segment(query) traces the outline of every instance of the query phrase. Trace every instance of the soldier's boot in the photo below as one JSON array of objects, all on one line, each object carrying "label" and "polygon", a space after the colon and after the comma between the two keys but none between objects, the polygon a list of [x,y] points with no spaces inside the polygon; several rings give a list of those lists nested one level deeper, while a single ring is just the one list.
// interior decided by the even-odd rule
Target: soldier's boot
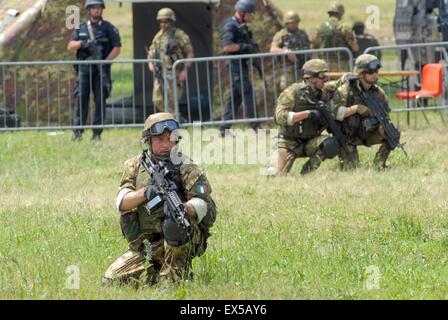
[{"label": "soldier's boot", "polygon": [[82,132],[78,130],[77,130],[73,131],[73,133],[72,138],[71,138],[73,142],[82,140]]},{"label": "soldier's boot", "polygon": [[322,161],[321,157],[317,154],[313,156],[309,158],[309,159],[303,166],[300,173],[301,175],[305,175],[315,170],[321,165]]},{"label": "soldier's boot", "polygon": [[356,146],[350,145],[347,146],[347,147],[349,151],[348,153],[342,150],[339,156],[340,162],[340,169],[344,171],[352,170],[357,168],[358,166],[359,168],[359,154]]},{"label": "soldier's boot", "polygon": [[391,151],[389,147],[388,147],[386,143],[383,143],[376,154],[373,163],[374,167],[379,170],[384,170],[388,168],[387,164],[386,163],[389,155]]}]

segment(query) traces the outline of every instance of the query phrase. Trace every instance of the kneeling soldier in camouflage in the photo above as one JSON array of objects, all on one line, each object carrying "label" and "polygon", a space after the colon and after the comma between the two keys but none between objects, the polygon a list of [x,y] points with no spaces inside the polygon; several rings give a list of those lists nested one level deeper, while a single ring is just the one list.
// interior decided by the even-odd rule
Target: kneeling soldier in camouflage
[{"label": "kneeling soldier in camouflage", "polygon": [[[177,132],[179,125],[173,116],[168,113],[157,113],[149,116],[145,122],[142,137],[142,141],[148,149],[143,154],[128,160],[124,163],[124,171],[116,201],[117,208],[120,212],[120,223],[122,231],[129,244],[129,250],[116,260],[107,270],[103,279],[103,283],[125,283],[132,282],[152,285],[158,282],[171,282],[178,283],[181,279],[191,276],[191,264],[193,257],[202,255],[206,249],[207,239],[210,235],[209,229],[213,224],[217,215],[214,201],[211,197],[211,187],[204,172],[189,159],[177,152],[177,145],[178,141]],[[164,176],[168,177],[178,196],[186,211],[185,216],[189,229],[181,228],[169,213],[170,208],[168,204],[171,200],[160,195],[156,178],[147,169],[148,160],[160,167],[165,165]]]},{"label": "kneeling soldier in camouflage", "polygon": [[279,127],[279,134],[277,147],[270,161],[269,167],[267,171],[268,176],[288,174],[296,158],[303,157],[309,157],[308,161],[302,167],[301,174],[306,174],[318,168],[322,162],[326,159],[335,157],[339,152],[339,142],[333,137],[321,134],[325,127],[320,118],[320,114],[317,108],[319,101],[328,101],[326,86],[328,67],[325,61],[318,59],[313,59],[303,64],[304,82],[300,83],[296,83],[290,86],[282,92],[278,99],[275,115],[275,120]]},{"label": "kneeling soldier in camouflage", "polygon": [[341,153],[341,169],[350,169],[359,166],[358,145],[371,146],[377,144],[381,144],[374,160],[374,165],[379,169],[386,168],[386,161],[392,149],[387,142],[384,129],[373,115],[367,106],[363,103],[361,94],[365,92],[378,102],[380,102],[386,113],[390,113],[385,92],[376,84],[379,76],[378,72],[381,67],[381,63],[376,56],[369,54],[363,54],[358,57],[355,62],[355,75],[338,88],[333,96],[332,111],[336,119],[342,123],[342,130],[348,138],[350,151],[349,153]]}]

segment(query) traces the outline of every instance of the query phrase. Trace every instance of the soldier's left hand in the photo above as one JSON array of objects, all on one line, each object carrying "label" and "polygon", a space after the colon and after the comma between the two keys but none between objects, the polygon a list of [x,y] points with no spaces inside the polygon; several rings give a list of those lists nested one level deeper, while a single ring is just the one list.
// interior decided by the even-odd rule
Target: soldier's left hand
[{"label": "soldier's left hand", "polygon": [[362,116],[369,116],[370,114],[369,108],[367,106],[359,104],[358,106],[357,104],[357,113]]}]

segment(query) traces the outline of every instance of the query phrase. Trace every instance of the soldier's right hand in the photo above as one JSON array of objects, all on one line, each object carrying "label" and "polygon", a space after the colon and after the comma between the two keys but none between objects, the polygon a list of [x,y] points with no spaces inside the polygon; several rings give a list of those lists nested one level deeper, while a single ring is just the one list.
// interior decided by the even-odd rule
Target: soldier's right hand
[{"label": "soldier's right hand", "polygon": [[318,110],[309,110],[308,118],[313,121],[318,121],[320,116],[320,114]]},{"label": "soldier's right hand", "polygon": [[150,185],[149,185],[144,188],[144,192],[145,198],[149,201],[150,201],[157,196],[157,192],[156,194],[154,186]]}]

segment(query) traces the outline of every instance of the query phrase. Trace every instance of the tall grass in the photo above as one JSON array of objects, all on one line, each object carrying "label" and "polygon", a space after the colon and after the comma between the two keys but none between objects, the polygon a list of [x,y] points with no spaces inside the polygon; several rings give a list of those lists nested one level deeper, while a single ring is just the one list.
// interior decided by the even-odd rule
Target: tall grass
[{"label": "tall grass", "polygon": [[[114,200],[121,174],[123,161],[139,152],[139,130],[106,130],[101,143],[93,143],[88,140],[77,143],[70,143],[70,133],[52,136],[44,132],[0,133],[0,215],[2,219],[0,238],[0,299],[160,299],[232,299],[352,299],[379,298],[444,299],[448,297],[448,274],[446,270],[448,242],[447,194],[448,190],[448,150],[446,146],[446,129],[441,127],[423,130],[407,129],[402,134],[411,157],[407,158],[399,151],[393,151],[390,158],[391,169],[385,172],[377,172],[370,166],[377,148],[361,148],[362,167],[353,172],[339,172],[336,159],[327,161],[316,172],[304,177],[299,175],[300,167],[306,160],[298,159],[289,177],[267,180],[259,174],[262,165],[204,165],[212,186],[219,213],[205,255],[193,261],[194,281],[184,283],[177,289],[144,288],[137,291],[126,287],[103,287],[100,283],[101,276],[111,262],[127,249],[121,234]],[[70,289],[72,266],[80,269],[79,289]]]}]

